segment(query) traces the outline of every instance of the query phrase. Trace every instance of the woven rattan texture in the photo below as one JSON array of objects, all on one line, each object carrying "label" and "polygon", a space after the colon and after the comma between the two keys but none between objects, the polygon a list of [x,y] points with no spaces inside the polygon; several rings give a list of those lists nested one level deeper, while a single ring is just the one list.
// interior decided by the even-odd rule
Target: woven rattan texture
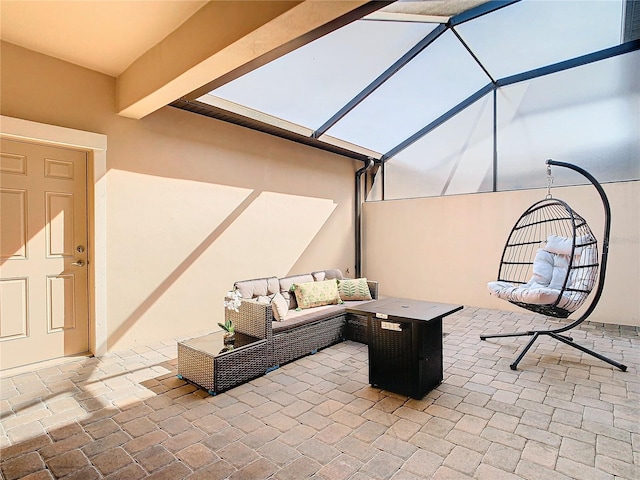
[{"label": "woven rattan texture", "polygon": [[269,341],[272,333],[271,324],[273,317],[272,307],[269,305],[261,304],[256,301],[243,299],[237,312],[230,310],[226,310],[226,318],[231,320],[236,330],[249,335],[259,338],[267,339]]},{"label": "woven rattan texture", "polygon": [[178,344],[178,374],[185,379],[206,389],[211,393],[218,393],[233,387],[264,374],[267,370],[267,340],[260,340],[251,344],[234,349],[222,354],[211,354],[191,347],[180,342]]},{"label": "woven rattan texture", "polygon": [[368,320],[367,317],[362,315],[348,314],[347,317],[347,322],[345,328],[345,339],[355,341],[361,343],[367,343],[367,339],[368,329],[367,324]]},{"label": "woven rattan texture", "polygon": [[301,357],[317,350],[342,341],[344,337],[344,329],[346,321],[346,312],[337,316],[321,320],[279,333],[273,336],[273,351],[275,358],[275,365],[281,365]]},{"label": "woven rattan texture", "polygon": [[382,327],[386,323],[373,318],[371,325],[371,334],[369,338],[369,353],[370,381],[372,385],[416,398],[421,398],[431,389],[442,381],[442,319],[435,320],[430,322],[406,322],[400,321],[388,322],[401,325],[401,331],[392,330]]},{"label": "woven rattan texture", "polygon": [[379,376],[385,378],[395,375],[403,378],[411,374],[410,370],[413,358],[411,322],[401,323],[402,330],[398,331],[383,329],[381,321],[375,320],[372,321],[371,330],[370,351],[380,356],[377,363],[379,366],[373,377],[377,378]]},{"label": "woven rattan texture", "polygon": [[[272,327],[273,315],[273,309],[271,305],[259,303],[254,300],[243,299],[237,313],[233,311],[226,311],[227,318],[232,321],[237,331],[267,340],[267,357],[268,369],[294,360],[317,350],[339,342],[345,338],[356,341],[366,343],[367,334],[366,329],[366,319],[356,320],[355,330],[348,331],[346,327],[347,315],[343,313],[335,317],[308,324],[274,335]],[[373,299],[378,299],[378,282],[369,280],[368,285]]]},{"label": "woven rattan texture", "polygon": [[201,351],[194,349],[179,342],[178,345],[178,374],[184,378],[208,390],[214,390],[215,386],[214,371],[214,358]]},{"label": "woven rattan texture", "polygon": [[214,392],[218,393],[257,377],[265,374],[268,368],[267,361],[267,341],[261,341],[226,353],[215,358],[215,367],[214,371],[215,379],[215,385]]}]

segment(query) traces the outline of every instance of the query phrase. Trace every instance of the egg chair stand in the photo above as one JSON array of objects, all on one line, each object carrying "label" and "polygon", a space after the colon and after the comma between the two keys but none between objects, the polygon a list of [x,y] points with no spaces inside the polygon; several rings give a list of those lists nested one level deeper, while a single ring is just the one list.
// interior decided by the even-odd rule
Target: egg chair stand
[{"label": "egg chair stand", "polygon": [[[532,338],[509,367],[514,370],[539,337],[546,335],[625,371],[628,367],[574,342],[572,337],[562,334],[580,325],[589,317],[595,308],[603,291],[608,255],[611,220],[609,201],[602,187],[590,173],[575,165],[550,159],[546,161],[549,181],[548,195],[545,199],[532,205],[520,218],[511,232],[503,253],[497,282],[490,282],[490,289],[497,288],[506,295],[501,297],[525,309],[556,318],[567,318],[583,304],[597,280],[597,286],[591,302],[582,315],[561,328],[498,334],[481,335],[480,339],[527,336]],[[599,193],[603,205],[605,220],[601,254],[598,274],[597,242],[585,220],[569,207],[566,203],[551,196],[551,166],[564,167],[580,173],[590,181]],[[538,256],[543,259],[545,255],[550,258],[562,258],[565,263],[566,275],[556,278],[555,269],[552,282],[556,281],[558,290],[549,303],[539,300],[549,293],[544,287],[536,288],[540,270]],[[534,250],[541,245],[547,245],[545,249],[555,251],[548,245],[558,239],[564,240],[565,251],[552,253],[542,249]],[[559,235],[545,236],[559,228],[560,223],[564,225]],[[536,301],[529,303],[532,291],[538,295]],[[554,253],[566,253],[561,256]],[[527,281],[533,270],[533,276]],[[532,260],[534,253],[537,260]]]}]

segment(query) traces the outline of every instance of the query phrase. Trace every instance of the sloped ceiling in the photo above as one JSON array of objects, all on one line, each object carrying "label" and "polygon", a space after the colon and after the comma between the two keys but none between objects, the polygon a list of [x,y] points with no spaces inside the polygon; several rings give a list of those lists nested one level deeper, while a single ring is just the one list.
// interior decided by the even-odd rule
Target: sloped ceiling
[{"label": "sloped ceiling", "polygon": [[117,77],[138,58],[177,28],[208,2],[202,0],[194,1],[45,1],[1,0],[0,5],[1,22],[0,37],[5,41],[112,76]]},{"label": "sloped ceiling", "polygon": [[92,0],[71,1],[67,0],[0,0],[0,39],[42,53],[112,76],[117,78],[117,102],[119,114],[133,118],[141,118],[214,80],[264,55],[267,60],[299,46],[328,31],[354,19],[380,9],[382,14],[449,16],[484,2],[484,0],[438,0],[389,2],[361,0],[328,1],[318,0],[251,1],[155,0],[120,0],[114,1]]}]

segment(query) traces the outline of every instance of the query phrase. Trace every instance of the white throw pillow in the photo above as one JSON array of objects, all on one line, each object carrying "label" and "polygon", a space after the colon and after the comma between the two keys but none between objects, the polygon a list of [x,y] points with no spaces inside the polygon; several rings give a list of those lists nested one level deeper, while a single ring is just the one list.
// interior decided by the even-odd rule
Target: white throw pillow
[{"label": "white throw pillow", "polygon": [[527,285],[537,284],[541,286],[548,286],[552,279],[554,263],[553,255],[543,249],[538,249],[533,264],[533,275]]},{"label": "white throw pillow", "polygon": [[289,306],[288,302],[280,292],[279,292],[274,295],[271,303],[273,308],[273,313],[275,321],[283,321],[285,320],[289,310],[288,306]]},{"label": "white throw pillow", "polygon": [[569,255],[557,255],[553,255],[553,273],[551,281],[548,286],[550,289],[561,290],[565,282],[568,273],[569,263]]},{"label": "white throw pillow", "polygon": [[256,297],[256,302],[266,305],[271,305],[272,307],[273,317],[275,321],[284,321],[286,317],[289,310],[288,307],[288,302],[280,292],[267,296],[260,296]]},{"label": "white throw pillow", "polygon": [[572,239],[555,235],[549,235],[547,241],[546,245],[544,249],[549,252],[562,255],[570,255],[572,249],[573,243]]}]

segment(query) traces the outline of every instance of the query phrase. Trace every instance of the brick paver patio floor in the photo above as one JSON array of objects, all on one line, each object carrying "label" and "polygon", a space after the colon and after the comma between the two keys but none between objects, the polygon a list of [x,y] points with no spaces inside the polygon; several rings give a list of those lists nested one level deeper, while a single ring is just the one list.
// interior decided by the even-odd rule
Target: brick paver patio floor
[{"label": "brick paver patio floor", "polygon": [[520,363],[518,372],[508,367],[528,338],[479,341],[479,333],[522,330],[543,326],[546,319],[534,314],[467,308],[445,319],[445,381],[419,402],[368,386],[367,346],[346,341],[284,366],[260,378],[214,397],[176,378],[176,340],[109,354],[101,358],[82,358],[1,378],[0,421],[1,471],[4,478],[51,479],[233,479],[412,479],[640,479],[640,340],[637,328],[585,323],[573,333],[575,341],[629,365],[627,373],[549,338],[542,338]]}]

